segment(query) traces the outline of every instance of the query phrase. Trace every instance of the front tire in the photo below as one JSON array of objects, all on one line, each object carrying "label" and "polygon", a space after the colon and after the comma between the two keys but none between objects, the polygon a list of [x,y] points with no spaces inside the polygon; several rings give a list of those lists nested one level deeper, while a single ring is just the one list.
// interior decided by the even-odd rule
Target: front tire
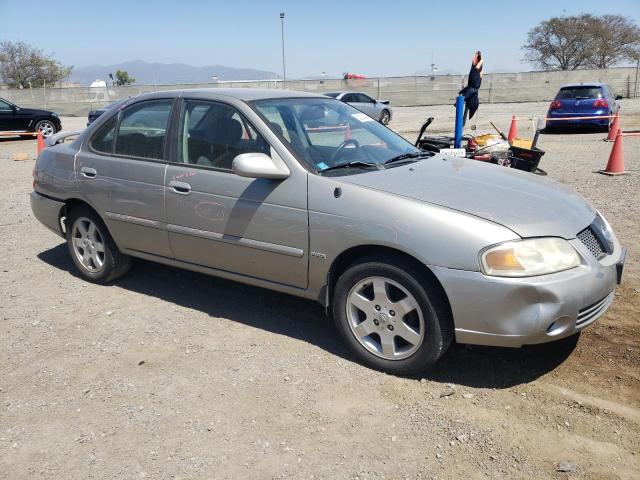
[{"label": "front tire", "polygon": [[40,131],[45,139],[46,138],[51,136],[56,133],[57,133],[57,129],[55,124],[50,120],[45,119],[39,121],[35,124],[34,131],[36,132]]},{"label": "front tire", "polygon": [[380,120],[379,118],[379,123],[386,125],[389,123],[391,116],[389,110],[386,109],[381,112]]},{"label": "front tire", "polygon": [[71,211],[66,220],[66,236],[67,244],[73,263],[84,278],[92,282],[102,284],[107,283],[125,274],[129,269],[131,262],[131,258],[121,253],[115,244],[105,225],[97,214],[92,210],[86,207],[80,207]]},{"label": "front tire", "polygon": [[398,262],[382,258],[368,258],[360,261],[348,268],[337,280],[333,300],[333,314],[339,332],[351,350],[361,362],[375,369],[398,375],[412,375],[420,373],[437,361],[447,350],[453,339],[452,320],[446,300],[427,275],[409,262]]}]

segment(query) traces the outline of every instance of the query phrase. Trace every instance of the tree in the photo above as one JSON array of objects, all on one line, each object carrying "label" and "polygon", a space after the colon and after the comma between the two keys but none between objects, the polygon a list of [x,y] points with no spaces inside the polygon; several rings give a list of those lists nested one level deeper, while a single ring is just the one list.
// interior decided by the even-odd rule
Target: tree
[{"label": "tree", "polygon": [[129,76],[128,72],[123,70],[117,70],[116,73],[116,84],[120,86],[129,85],[130,85],[135,82],[135,78]]},{"label": "tree", "polygon": [[555,17],[542,22],[528,32],[527,40],[522,48],[525,52],[524,57],[527,61],[544,70],[556,69],[563,70],[574,70],[584,65],[589,57],[588,47],[584,34],[588,15],[567,17]]},{"label": "tree", "polygon": [[12,87],[24,88],[30,86],[41,86],[45,84],[53,84],[58,83],[68,78],[72,70],[73,66],[64,66],[49,55],[44,54],[42,50],[20,41],[15,42],[5,41],[0,43],[0,77],[4,83]]},{"label": "tree", "polygon": [[587,31],[590,38],[590,49],[591,53],[587,61],[588,65],[595,68],[607,68],[623,61],[637,58],[640,47],[640,28],[629,19],[619,15],[604,15],[598,18],[590,17],[587,26]]},{"label": "tree", "polygon": [[605,15],[597,17],[589,14],[584,14],[576,16],[554,17],[542,22],[528,32],[527,40],[523,47],[525,60],[542,69],[574,70],[580,68],[607,68],[626,60],[636,58],[640,49],[640,30],[631,19],[618,15]]}]

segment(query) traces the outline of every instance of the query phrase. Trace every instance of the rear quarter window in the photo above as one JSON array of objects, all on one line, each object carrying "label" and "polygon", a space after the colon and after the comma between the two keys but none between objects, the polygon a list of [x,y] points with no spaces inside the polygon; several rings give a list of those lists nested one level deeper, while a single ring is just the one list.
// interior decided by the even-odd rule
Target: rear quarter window
[{"label": "rear quarter window", "polygon": [[93,137],[91,141],[91,147],[96,151],[103,153],[113,153],[113,143],[117,116],[115,116],[102,126],[99,129]]}]

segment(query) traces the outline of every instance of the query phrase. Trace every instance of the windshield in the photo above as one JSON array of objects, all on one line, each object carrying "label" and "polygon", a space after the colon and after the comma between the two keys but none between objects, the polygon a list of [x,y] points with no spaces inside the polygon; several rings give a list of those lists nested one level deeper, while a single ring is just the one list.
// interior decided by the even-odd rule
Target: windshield
[{"label": "windshield", "polygon": [[580,86],[576,87],[570,87],[562,88],[558,93],[556,99],[560,100],[565,99],[581,99],[602,98],[602,93],[600,87],[588,86]]},{"label": "windshield", "polygon": [[[317,98],[262,99],[251,103],[264,118],[270,127],[290,148],[299,160],[318,172],[344,164],[379,166],[397,156],[405,154],[418,154],[422,152],[392,131],[358,110],[337,100]],[[352,171],[340,172],[343,174],[356,173]]]}]

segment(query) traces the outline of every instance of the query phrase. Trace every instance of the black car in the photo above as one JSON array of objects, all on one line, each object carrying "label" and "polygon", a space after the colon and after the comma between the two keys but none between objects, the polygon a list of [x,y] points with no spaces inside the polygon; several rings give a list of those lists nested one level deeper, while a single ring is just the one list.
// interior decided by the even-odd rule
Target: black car
[{"label": "black car", "polygon": [[104,107],[90,111],[88,117],[87,126],[94,122],[94,121],[104,113],[112,108],[119,106],[131,97],[126,97],[128,98],[118,100]]},{"label": "black car", "polygon": [[60,119],[56,113],[50,111],[37,109],[25,108],[20,107],[6,100],[0,98],[0,131],[32,132],[41,131],[44,137],[48,137],[61,130],[62,127]]}]

